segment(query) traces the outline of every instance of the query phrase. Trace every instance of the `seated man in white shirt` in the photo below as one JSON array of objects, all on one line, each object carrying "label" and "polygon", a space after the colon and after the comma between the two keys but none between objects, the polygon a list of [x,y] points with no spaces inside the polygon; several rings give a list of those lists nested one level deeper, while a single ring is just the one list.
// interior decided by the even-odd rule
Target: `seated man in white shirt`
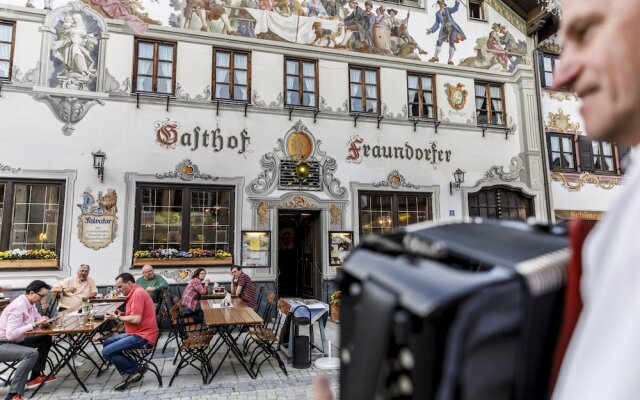
[{"label": "seated man in white shirt", "polygon": [[75,276],[68,277],[61,282],[53,286],[51,292],[59,294],[59,302],[58,307],[60,311],[66,311],[71,312],[79,310],[82,305],[83,298],[94,298],[97,294],[97,288],[94,280],[88,276],[90,271],[90,266],[86,264],[82,264],[78,270]]}]

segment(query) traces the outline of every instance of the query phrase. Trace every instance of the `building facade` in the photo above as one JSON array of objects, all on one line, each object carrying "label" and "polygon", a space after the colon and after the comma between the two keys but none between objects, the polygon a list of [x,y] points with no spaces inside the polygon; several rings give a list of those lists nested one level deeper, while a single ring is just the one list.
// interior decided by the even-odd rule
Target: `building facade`
[{"label": "building facade", "polygon": [[291,1],[154,3],[107,0],[45,3],[2,0],[0,19],[0,119],[4,125],[0,155],[0,250],[55,250],[55,260],[0,261],[0,279],[18,288],[36,277],[54,281],[70,275],[82,263],[90,264],[98,285],[110,285],[118,272],[137,272],[144,261],[155,265],[158,272],[182,283],[196,266],[204,266],[215,281],[228,282],[230,264],[242,264],[255,281],[272,283],[283,294],[325,298],[347,252],[365,236],[417,222],[459,220],[475,216],[546,221],[550,213],[545,188],[546,165],[538,112],[532,38],[526,36],[526,22],[498,0],[446,4],[415,3]]},{"label": "building facade", "polygon": [[540,93],[540,104],[546,144],[546,159],[549,170],[548,179],[553,215],[556,222],[571,219],[599,220],[609,207],[615,195],[621,188],[629,148],[615,143],[594,141],[588,139],[584,130],[584,122],[580,113],[580,103],[576,95],[567,88],[553,88],[553,72],[559,60],[561,49],[556,35],[554,34],[540,42],[537,50],[538,58]]}]

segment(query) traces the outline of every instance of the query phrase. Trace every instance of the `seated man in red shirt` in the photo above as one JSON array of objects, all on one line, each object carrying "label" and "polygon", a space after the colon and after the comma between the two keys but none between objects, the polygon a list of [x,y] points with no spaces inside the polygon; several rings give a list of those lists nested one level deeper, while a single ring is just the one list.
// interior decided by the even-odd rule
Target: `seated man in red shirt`
[{"label": "seated man in red shirt", "polygon": [[231,293],[240,297],[247,305],[257,311],[257,307],[255,295],[255,286],[250,277],[242,272],[242,267],[238,265],[234,265],[231,269],[231,273],[233,277],[231,287]]},{"label": "seated man in red shirt", "polygon": [[142,348],[155,345],[159,335],[155,312],[155,306],[148,292],[135,283],[134,277],[129,273],[122,273],[116,279],[115,283],[117,287],[126,297],[126,310],[124,315],[117,309],[113,314],[107,313],[104,319],[113,320],[117,323],[124,322],[126,333],[114,336],[104,341],[102,356],[114,365],[122,377],[122,381],[115,386],[113,390],[124,390],[131,383],[141,380],[145,371],[140,368],[136,361],[124,355],[123,350]]}]

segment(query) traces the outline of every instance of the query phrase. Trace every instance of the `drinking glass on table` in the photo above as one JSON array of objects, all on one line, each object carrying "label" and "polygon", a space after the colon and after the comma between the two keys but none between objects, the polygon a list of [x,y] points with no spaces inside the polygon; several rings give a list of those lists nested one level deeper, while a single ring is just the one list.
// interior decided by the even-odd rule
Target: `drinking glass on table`
[{"label": "drinking glass on table", "polygon": [[55,323],[54,329],[57,330],[63,330],[67,315],[67,312],[62,312],[58,317]]},{"label": "drinking glass on table", "polygon": [[92,309],[90,311],[89,309],[87,320],[87,325],[93,325],[93,324],[95,320],[95,311],[96,310]]}]

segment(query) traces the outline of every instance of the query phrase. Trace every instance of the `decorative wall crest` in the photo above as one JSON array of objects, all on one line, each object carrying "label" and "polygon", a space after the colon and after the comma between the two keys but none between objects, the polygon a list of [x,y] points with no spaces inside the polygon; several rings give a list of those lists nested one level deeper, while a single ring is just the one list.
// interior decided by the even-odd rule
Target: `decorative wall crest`
[{"label": "decorative wall crest", "polygon": [[261,202],[258,207],[257,211],[258,219],[259,224],[265,225],[269,223],[268,210],[268,204],[265,202]]},{"label": "decorative wall crest", "polygon": [[551,175],[552,181],[561,182],[561,186],[571,191],[579,191],[587,184],[593,184],[605,190],[610,190],[620,184],[620,179],[602,176],[593,175],[589,172],[583,173],[578,176],[565,174],[557,172],[553,172]]},{"label": "decorative wall crest", "polygon": [[3,172],[8,171],[12,173],[16,173],[22,170],[20,169],[22,168],[12,168],[11,166],[5,165],[0,163],[0,172]]},{"label": "decorative wall crest", "polygon": [[292,200],[283,204],[284,207],[291,208],[318,208],[318,206],[314,204],[307,202],[307,200],[300,196],[295,196]]},{"label": "decorative wall crest", "polygon": [[385,180],[376,183],[372,183],[372,186],[377,187],[390,187],[394,189],[397,189],[401,187],[417,189],[421,187],[411,183],[407,181],[403,175],[398,172],[398,170],[392,170],[389,174]]},{"label": "decorative wall crest", "polygon": [[132,78],[128,77],[121,83],[113,76],[109,73],[108,68],[105,72],[105,80],[104,91],[111,93],[116,93],[124,95],[128,95],[131,91],[131,79]]},{"label": "decorative wall crest", "polygon": [[271,102],[267,105],[265,100],[261,99],[258,94],[256,90],[252,90],[252,94],[251,98],[252,100],[252,104],[258,107],[272,109],[281,109],[284,105],[284,98],[282,93],[278,93],[276,100]]},{"label": "decorative wall crest", "polygon": [[211,86],[209,85],[206,86],[201,94],[196,95],[192,97],[192,96],[184,91],[180,83],[176,83],[176,87],[175,91],[176,93],[176,97],[182,100],[188,101],[199,102],[205,102],[209,100],[211,95]]},{"label": "decorative wall crest", "polygon": [[94,99],[57,96],[45,94],[38,94],[34,96],[35,100],[45,103],[50,109],[58,120],[63,123],[62,131],[65,136],[71,135],[75,130],[74,125],[80,122],[94,105],[99,104],[103,106],[104,102],[99,99]]},{"label": "decorative wall crest", "polygon": [[447,98],[448,102],[453,109],[457,110],[461,110],[465,107],[467,99],[468,92],[462,83],[458,83],[454,86],[448,83],[444,85],[446,90]]},{"label": "decorative wall crest", "polygon": [[520,173],[525,170],[522,159],[518,156],[511,158],[509,168],[509,172],[504,171],[504,166],[499,166],[495,165],[491,167],[486,171],[481,179],[476,182],[476,186],[489,181],[495,181],[512,182],[518,180],[520,177]]},{"label": "decorative wall crest", "polygon": [[215,181],[219,179],[219,177],[214,177],[208,174],[201,174],[197,165],[192,163],[191,159],[184,159],[176,165],[174,171],[167,172],[163,173],[157,173],[155,177],[159,179],[172,178],[177,178],[183,181],[191,181],[194,179],[199,179],[206,180]]},{"label": "decorative wall crest", "polygon": [[340,223],[341,215],[342,214],[341,210],[336,204],[332,204],[330,208],[330,211],[331,225],[337,225]]},{"label": "decorative wall crest", "polygon": [[348,114],[349,109],[348,106],[348,101],[349,100],[345,99],[341,106],[337,107],[335,111],[333,110],[331,106],[329,106],[326,100],[321,95],[320,102],[320,110],[323,112],[337,114]]},{"label": "decorative wall crest", "polygon": [[577,122],[571,122],[571,116],[564,113],[563,109],[558,109],[558,112],[556,113],[549,112],[547,121],[545,121],[545,125],[546,129],[553,130],[561,132],[567,132],[578,133],[580,129],[580,124]]},{"label": "decorative wall crest", "polygon": [[[260,161],[260,165],[262,169],[257,178],[250,182],[246,190],[251,195],[260,195],[267,194],[276,189],[279,178],[281,161],[290,161],[293,156],[301,157],[305,160],[319,164],[321,173],[320,179],[322,183],[322,189],[331,196],[335,198],[345,198],[347,194],[347,189],[341,185],[340,181],[333,176],[338,167],[335,159],[328,156],[320,147],[323,141],[317,140],[299,119],[283,138],[277,139],[277,147],[271,152],[263,154]],[[296,136],[301,140],[289,140]],[[303,149],[295,150],[302,145]],[[304,144],[307,140],[310,143]]]}]

